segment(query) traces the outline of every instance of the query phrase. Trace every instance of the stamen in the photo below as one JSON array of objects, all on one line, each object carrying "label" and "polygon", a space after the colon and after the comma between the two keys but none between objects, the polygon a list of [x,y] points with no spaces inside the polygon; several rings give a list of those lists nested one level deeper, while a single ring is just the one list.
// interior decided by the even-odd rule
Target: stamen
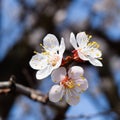
[{"label": "stamen", "polygon": [[99,60],[103,60],[103,58],[98,58]]},{"label": "stamen", "polygon": [[40,46],[43,47],[43,46],[40,42]]},{"label": "stamen", "polygon": [[96,54],[96,56],[99,56],[101,54]]},{"label": "stamen", "polygon": [[49,52],[45,51],[41,53],[44,55],[49,55]]},{"label": "stamen", "polygon": [[92,37],[92,35],[89,35],[88,38],[91,39]]},{"label": "stamen", "polygon": [[61,82],[62,85],[67,88],[71,89],[75,87],[75,85],[74,81],[70,79],[66,76]]},{"label": "stamen", "polygon": [[93,41],[94,42],[90,42],[89,41],[88,46],[96,48],[99,48],[99,44],[98,43]]},{"label": "stamen", "polygon": [[33,52],[36,54],[38,54],[38,52],[36,51]]},{"label": "stamen", "polygon": [[40,44],[40,45],[43,49],[43,50],[47,49],[47,46],[43,46],[43,44]]}]

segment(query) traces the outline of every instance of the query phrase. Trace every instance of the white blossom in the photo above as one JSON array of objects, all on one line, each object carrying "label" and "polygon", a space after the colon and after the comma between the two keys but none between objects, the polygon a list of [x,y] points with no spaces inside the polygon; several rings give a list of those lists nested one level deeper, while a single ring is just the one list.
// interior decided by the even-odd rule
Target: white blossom
[{"label": "white blossom", "polygon": [[64,99],[65,99],[68,104],[71,105],[75,105],[79,103],[80,99],[80,93],[84,91],[88,88],[88,84],[87,80],[83,77],[83,74],[84,72],[82,68],[78,66],[74,66],[72,67],[68,70],[68,74],[65,68],[63,67],[61,67],[57,69],[52,72],[51,77],[53,82],[58,83],[58,84],[53,86],[50,91],[49,94],[49,100],[53,102],[58,102]]},{"label": "white blossom", "polygon": [[85,61],[89,61],[92,65],[97,66],[102,66],[102,64],[100,60],[102,55],[101,51],[97,48],[99,48],[99,44],[98,43],[93,41],[94,42],[89,42],[90,38],[91,37],[87,36],[85,32],[81,32],[77,34],[76,39],[75,36],[73,33],[71,33],[70,38],[70,42],[75,49],[78,54],[78,55],[80,58],[81,59]]},{"label": "white blossom", "polygon": [[38,79],[42,79],[50,75],[52,71],[60,66],[62,61],[64,50],[65,52],[65,45],[63,37],[61,40],[60,46],[58,40],[53,34],[48,34],[43,40],[43,46],[42,46],[44,49],[44,51],[40,53],[36,53],[36,55],[34,55],[31,59],[29,63],[32,68],[38,70],[36,74],[36,78]]}]

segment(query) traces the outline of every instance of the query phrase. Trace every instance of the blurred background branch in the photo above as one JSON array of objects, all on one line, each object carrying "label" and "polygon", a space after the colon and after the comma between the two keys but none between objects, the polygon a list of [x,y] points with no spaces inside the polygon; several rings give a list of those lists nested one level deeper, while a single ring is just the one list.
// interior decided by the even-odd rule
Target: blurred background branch
[{"label": "blurred background branch", "polygon": [[112,110],[109,110],[101,112],[95,114],[85,115],[72,116],[68,116],[65,118],[70,120],[73,119],[79,119],[77,118],[83,119],[87,119],[85,120],[89,119],[88,120],[95,117],[99,116],[103,115],[101,116],[108,115],[112,112],[114,111]]}]

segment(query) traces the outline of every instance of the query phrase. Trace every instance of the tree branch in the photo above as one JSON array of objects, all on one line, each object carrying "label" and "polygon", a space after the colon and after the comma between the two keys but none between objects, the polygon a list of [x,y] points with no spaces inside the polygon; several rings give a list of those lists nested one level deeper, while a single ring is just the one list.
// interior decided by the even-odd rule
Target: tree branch
[{"label": "tree branch", "polygon": [[103,115],[108,115],[112,112],[114,111],[112,110],[105,110],[107,111],[103,111],[98,113],[88,115],[84,115],[72,116],[66,116],[66,119],[77,119],[79,118],[84,119],[82,118],[87,119],[91,119],[91,118]]},{"label": "tree branch", "polygon": [[26,96],[27,96],[33,100],[43,103],[47,103],[48,99],[48,96],[44,94],[40,91],[32,89],[33,88],[26,87],[20,84],[16,83],[15,82],[15,76],[12,75],[10,78],[10,80],[5,82],[0,82],[0,94],[3,94],[8,93],[14,91],[15,91]]}]

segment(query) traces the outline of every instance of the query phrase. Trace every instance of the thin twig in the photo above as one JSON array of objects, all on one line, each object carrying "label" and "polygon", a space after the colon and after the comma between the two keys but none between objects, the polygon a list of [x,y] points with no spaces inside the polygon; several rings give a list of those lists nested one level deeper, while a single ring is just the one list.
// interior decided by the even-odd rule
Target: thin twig
[{"label": "thin twig", "polygon": [[81,119],[85,118],[83,119],[88,119],[102,115],[108,115],[112,112],[114,111],[112,110],[105,110],[107,111],[103,111],[98,113],[88,115],[84,115],[70,116],[66,116],[66,119],[74,119],[83,118]]},{"label": "thin twig", "polygon": [[0,94],[8,93],[14,91],[15,91],[26,96],[27,96],[33,100],[43,103],[47,103],[48,99],[48,96],[44,94],[40,91],[36,90],[33,89],[22,85],[17,83],[15,83],[15,76],[11,76],[9,81],[4,82],[0,82]]}]

